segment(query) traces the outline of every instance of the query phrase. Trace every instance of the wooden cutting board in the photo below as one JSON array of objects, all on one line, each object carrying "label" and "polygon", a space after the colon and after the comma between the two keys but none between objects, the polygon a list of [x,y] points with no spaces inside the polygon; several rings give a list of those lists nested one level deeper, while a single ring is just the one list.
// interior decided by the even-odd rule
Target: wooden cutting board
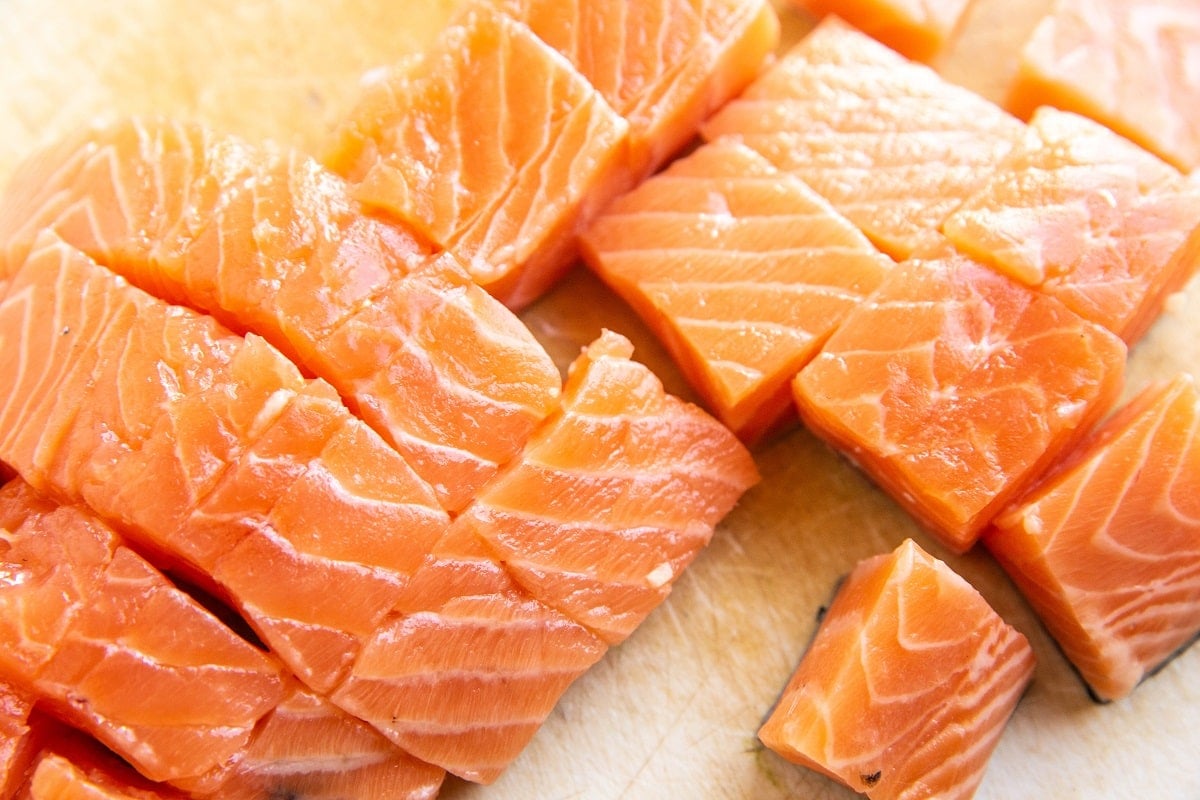
[{"label": "wooden cutting board", "polygon": [[[1200,646],[1189,650],[1123,702],[1096,706],[1012,586],[984,553],[949,557],[863,477],[806,432],[799,429],[756,450],[764,480],[721,525],[711,546],[682,578],[672,596],[634,635],[573,686],[521,759],[491,788],[448,782],[446,798],[757,798],[848,798],[856,795],[764,751],[754,734],[815,629],[815,616],[840,577],[862,558],[891,548],[911,535],[975,584],[1002,615],[1032,639],[1039,661],[1036,679],[1002,738],[978,797],[992,800],[1019,798],[1147,798],[1175,800],[1200,799]],[[455,0],[213,0],[189,3],[152,0],[0,0],[0,181],[30,149],[100,113],[157,112],[196,118],[250,138],[273,138],[316,152],[330,127],[356,98],[361,73],[421,48],[445,22]],[[626,333],[673,392],[690,395],[659,347],[627,309],[581,268],[523,316],[563,366],[604,326]],[[1194,281],[1132,355],[1129,393],[1151,376],[1200,369],[1200,281]],[[786,43],[796,40],[810,23],[779,3]]]}]

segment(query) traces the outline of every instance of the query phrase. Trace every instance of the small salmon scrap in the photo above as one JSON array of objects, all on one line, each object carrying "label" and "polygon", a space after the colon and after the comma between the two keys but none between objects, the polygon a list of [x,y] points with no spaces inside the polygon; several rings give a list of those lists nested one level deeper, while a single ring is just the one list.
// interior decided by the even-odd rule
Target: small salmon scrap
[{"label": "small salmon scrap", "polygon": [[942,561],[933,558],[909,539],[893,551],[861,561],[839,588],[811,644],[758,735],[765,745],[786,759],[815,770],[875,800],[969,800],[980,786],[990,757],[1033,674],[1036,660],[1027,639],[1003,620],[976,590]]},{"label": "small salmon scrap", "polygon": [[981,187],[943,222],[942,231],[961,250],[1028,285],[1055,296],[1080,315],[1106,327],[1132,346],[1158,317],[1166,298],[1183,287],[1200,265],[1200,187],[1190,183],[1175,168],[1088,118],[1043,106],[1033,116],[1023,136]]},{"label": "small salmon scrap", "polygon": [[983,542],[1010,574],[1097,698],[1111,701],[1125,696],[1200,633],[1200,391],[1194,377],[1184,374],[1150,385],[1115,414],[1030,493],[998,517]]},{"label": "small salmon scrap", "polygon": [[1124,343],[1111,332],[1078,316],[1056,299],[1039,293],[961,255],[953,253],[899,263],[877,291],[852,311],[793,383],[801,420],[868,472],[894,499],[952,550],[961,553],[972,547],[989,520],[1025,490],[1108,412],[1122,390],[1126,353]]}]

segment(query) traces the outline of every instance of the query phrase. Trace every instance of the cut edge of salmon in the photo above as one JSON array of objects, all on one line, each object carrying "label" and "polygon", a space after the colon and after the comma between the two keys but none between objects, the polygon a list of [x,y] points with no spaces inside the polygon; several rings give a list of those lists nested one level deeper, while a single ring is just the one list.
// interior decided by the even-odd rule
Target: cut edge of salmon
[{"label": "cut edge of salmon", "polygon": [[[910,786],[921,786],[937,797],[969,798],[982,780],[986,764],[1018,702],[1033,678],[1035,654],[1024,636],[1002,620],[975,589],[948,566],[907,539],[892,552],[862,560],[839,586],[833,602],[822,617],[816,635],[758,733],[761,742],[784,758],[811,769],[867,796],[894,797]],[[877,641],[869,634],[876,624],[889,641]],[[891,636],[918,643],[910,650]]]},{"label": "cut edge of salmon", "polygon": [[[998,516],[984,536],[984,544],[1022,591],[1094,697],[1105,702],[1126,697],[1200,635],[1200,517],[1194,495],[1200,480],[1200,393],[1193,375],[1181,373],[1172,378],[1151,382],[1109,418],[1034,488]],[[1158,595],[1164,608],[1157,617],[1148,616]],[[1103,585],[1087,586],[1088,577],[1103,576]],[[1144,536],[1144,550],[1129,540]]]}]

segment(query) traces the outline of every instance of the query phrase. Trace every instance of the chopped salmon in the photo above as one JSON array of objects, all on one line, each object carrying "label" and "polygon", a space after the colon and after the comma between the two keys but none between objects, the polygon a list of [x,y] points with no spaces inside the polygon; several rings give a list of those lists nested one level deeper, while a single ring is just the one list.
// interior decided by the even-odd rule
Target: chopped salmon
[{"label": "chopped salmon", "polygon": [[875,800],[931,798],[965,800],[973,797],[984,776],[987,763],[1034,672],[1035,656],[1025,636],[1006,623],[968,582],[908,539],[890,553],[862,560],[839,587],[812,642],[758,735],[764,744],[787,759],[819,772]]},{"label": "chopped salmon", "polygon": [[798,178],[778,171],[756,152],[740,144],[720,141],[702,146],[613,203],[593,222],[580,241],[586,262],[640,313],[661,339],[710,410],[745,441],[751,444],[795,421],[790,382],[846,314],[881,282],[892,262],[876,250],[864,235]]},{"label": "chopped salmon", "polygon": [[567,60],[523,25],[485,5],[471,5],[451,22],[417,61],[380,72],[340,127],[325,163],[353,184],[354,196],[372,208],[408,223],[437,246],[451,251],[464,262],[473,278],[511,308],[523,308],[560,278],[574,261],[574,236],[580,223],[629,182],[627,124]]},{"label": "chopped salmon", "polygon": [[959,553],[970,548],[993,516],[1028,487],[1108,412],[1122,390],[1126,349],[1119,337],[1080,317],[1055,298],[1043,295],[958,254],[898,263],[874,294],[853,310],[794,381],[794,392],[803,422],[844,451],[947,547]]},{"label": "chopped salmon", "polygon": [[1023,137],[999,164],[983,185],[943,222],[942,229],[958,248],[1019,281],[1056,296],[1077,313],[1110,329],[1132,346],[1158,316],[1167,297],[1182,288],[1200,266],[1200,245],[1187,246],[1189,237],[1200,224],[1200,188],[1189,184],[1176,169],[1088,118],[1046,107],[1036,111]]},{"label": "chopped salmon", "polygon": [[743,92],[707,121],[701,129],[705,139],[731,138],[757,150],[778,168],[801,178],[866,233],[880,249],[897,259],[904,259],[928,246],[942,220],[981,184],[997,161],[1017,142],[1023,124],[998,106],[969,91],[949,83],[930,68],[907,59],[831,15],[786,52]]},{"label": "chopped salmon", "polygon": [[1149,385],[1110,418],[1037,487],[998,517],[983,541],[1016,582],[1096,697],[1109,701],[1129,695],[1142,680],[1200,634],[1200,392],[1193,376],[1185,374]]}]

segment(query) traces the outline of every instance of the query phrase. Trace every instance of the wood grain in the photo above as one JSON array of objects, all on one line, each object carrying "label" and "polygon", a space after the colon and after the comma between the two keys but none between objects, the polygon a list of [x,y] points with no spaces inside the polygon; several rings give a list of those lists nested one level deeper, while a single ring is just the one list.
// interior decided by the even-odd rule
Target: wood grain
[{"label": "wood grain", "polygon": [[[814,631],[817,613],[838,580],[855,562],[912,536],[978,586],[1002,615],[1030,637],[1039,659],[1037,676],[999,745],[979,796],[987,800],[1018,798],[1150,798],[1176,800],[1200,797],[1200,648],[1192,648],[1123,702],[1096,706],[1012,586],[982,551],[955,558],[941,550],[867,480],[805,431],[798,430],[764,445],[756,453],[764,478],[720,528],[712,545],[680,581],[673,596],[635,635],[575,684],[522,758],[494,785],[484,788],[449,782],[447,798],[757,798],[849,798],[855,795],[762,750],[754,734]],[[148,111],[196,118],[253,139],[274,138],[317,153],[330,128],[355,99],[362,72],[417,50],[443,25],[454,0],[352,0],[348,2],[229,0],[195,3],[154,0],[0,0],[0,180],[33,148],[97,115]],[[563,366],[604,326],[624,332],[675,393],[689,394],[678,374],[636,318],[582,268],[523,316]],[[1129,394],[1149,378],[1182,369],[1200,372],[1200,283],[1194,281],[1132,355]],[[807,26],[780,2],[787,42]]]}]

